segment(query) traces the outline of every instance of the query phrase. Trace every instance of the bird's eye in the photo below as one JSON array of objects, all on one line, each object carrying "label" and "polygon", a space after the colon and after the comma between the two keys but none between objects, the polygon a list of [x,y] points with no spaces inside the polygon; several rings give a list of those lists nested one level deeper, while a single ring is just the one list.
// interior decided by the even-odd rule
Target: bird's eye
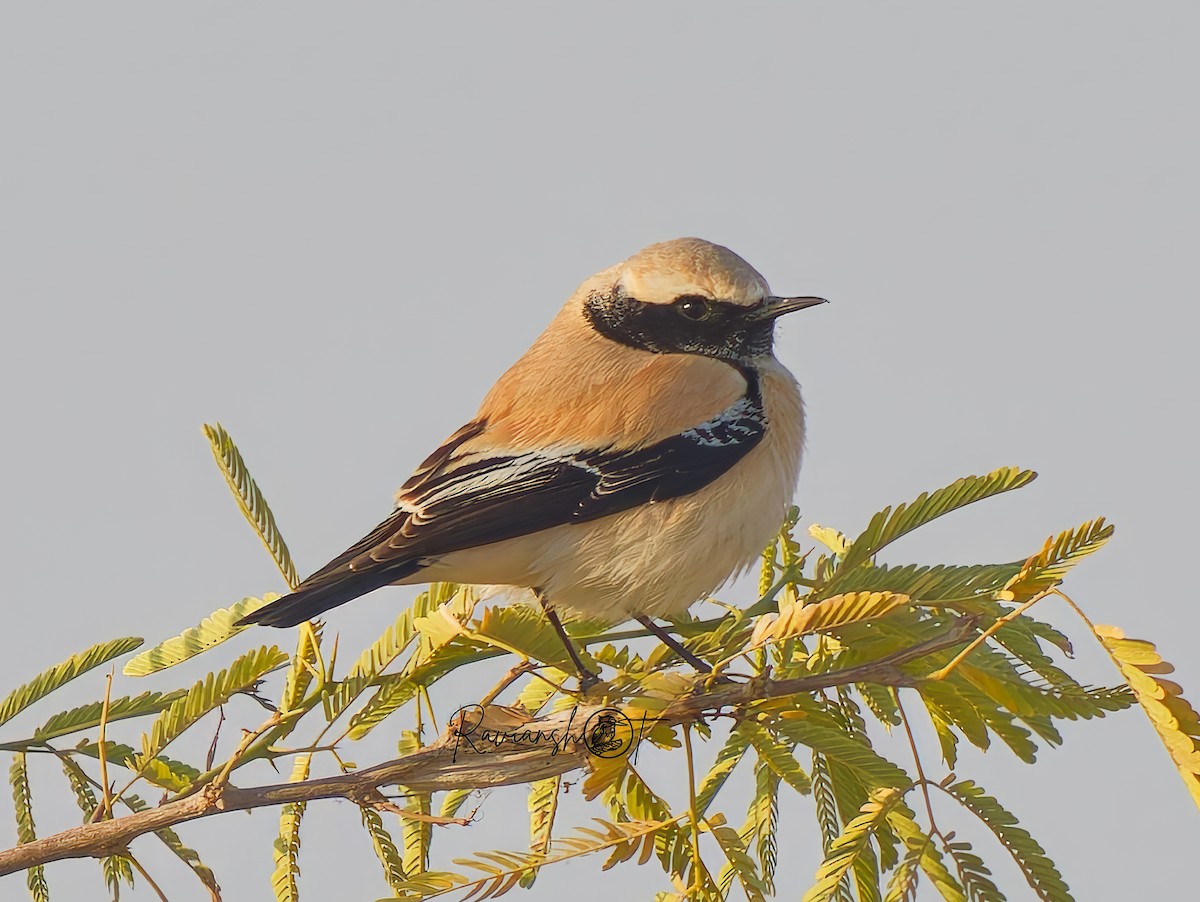
[{"label": "bird's eye", "polygon": [[684,297],[678,299],[675,304],[676,308],[681,315],[693,321],[702,321],[708,319],[713,311],[709,301],[699,297]]}]

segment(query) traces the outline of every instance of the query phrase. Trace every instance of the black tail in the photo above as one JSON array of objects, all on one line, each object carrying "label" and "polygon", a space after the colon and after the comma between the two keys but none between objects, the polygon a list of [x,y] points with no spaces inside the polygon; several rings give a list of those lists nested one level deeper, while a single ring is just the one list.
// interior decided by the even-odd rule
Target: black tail
[{"label": "black tail", "polygon": [[407,576],[419,568],[414,565],[402,568],[392,567],[363,572],[344,570],[340,573],[330,574],[308,587],[303,584],[294,592],[277,600],[242,618],[237,622],[238,626],[257,624],[278,627],[289,627],[313,618],[324,612]]}]

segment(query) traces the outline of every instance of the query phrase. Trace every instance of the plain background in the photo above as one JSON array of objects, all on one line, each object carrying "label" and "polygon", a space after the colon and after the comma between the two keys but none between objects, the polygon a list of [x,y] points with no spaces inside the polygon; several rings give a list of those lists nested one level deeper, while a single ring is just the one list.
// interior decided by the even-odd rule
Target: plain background
[{"label": "plain background", "polygon": [[[314,569],[385,515],[393,489],[438,441],[470,417],[480,397],[584,277],[651,242],[690,233],[729,245],[763,272],[778,292],[823,294],[834,303],[785,322],[777,352],[804,384],[811,426],[798,500],[806,520],[857,532],[874,510],[967,475],[1014,463],[1041,471],[1034,486],[947,519],[887,553],[888,561],[1006,561],[1035,551],[1045,536],[1102,513],[1117,523],[1116,538],[1065,586],[1096,619],[1156,641],[1194,701],[1200,698],[1194,570],[1197,206],[1198,15],[1194,4],[631,4],[211,4],[6,4],[0,8],[0,388],[4,419],[0,480],[4,622],[0,682],[6,688],[96,640],[134,633],[157,642],[242,596],[280,588],[278,576],[235,510],[198,428],[206,420],[226,423],[265,490],[302,570]],[[1065,728],[1066,744],[1030,769],[1000,748],[959,765],[1007,803],[1054,856],[1081,901],[1180,897],[1193,885],[1198,815],[1146,719],[1137,710]],[[319,803],[305,817],[302,888],[306,899],[369,899],[388,894],[351,805]],[[220,876],[230,900],[269,898],[273,810],[181,827]],[[648,898],[668,885],[653,866],[599,874],[599,859],[546,872],[528,898]],[[438,831],[434,864],[472,848],[521,847],[527,830],[521,789],[492,792],[470,830]],[[799,895],[818,861],[810,802],[788,798],[783,807],[781,898]],[[390,589],[329,616],[348,650],[371,641],[413,593]],[[60,773],[40,760],[33,772],[44,834],[78,822]],[[155,682],[118,679],[117,693],[184,684],[260,641],[291,643],[291,633],[257,633]],[[1110,685],[1118,678],[1068,612],[1048,601],[1042,612],[1077,639],[1080,674]],[[85,861],[49,867],[56,898],[103,899],[98,867]],[[134,846],[176,900],[202,899],[200,887],[144,838]],[[99,697],[97,674],[4,731],[10,739],[67,704]],[[997,845],[981,845],[1012,900],[1031,897]],[[390,754],[393,732],[350,756],[365,764]],[[651,776],[678,792],[678,763],[647,763]],[[435,700],[448,711],[483,691],[471,682]],[[572,796],[563,827],[603,813]],[[234,728],[262,719],[251,703],[229,706]],[[24,893],[18,874],[3,881],[4,899]]]}]

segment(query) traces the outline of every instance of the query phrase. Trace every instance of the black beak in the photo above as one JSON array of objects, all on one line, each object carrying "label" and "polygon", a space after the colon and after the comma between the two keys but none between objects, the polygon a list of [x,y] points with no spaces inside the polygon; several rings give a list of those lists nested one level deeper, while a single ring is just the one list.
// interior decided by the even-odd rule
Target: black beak
[{"label": "black beak", "polygon": [[789,298],[769,296],[750,314],[750,318],[756,320],[772,320],[788,313],[827,303],[827,299],[816,297],[793,297]]}]

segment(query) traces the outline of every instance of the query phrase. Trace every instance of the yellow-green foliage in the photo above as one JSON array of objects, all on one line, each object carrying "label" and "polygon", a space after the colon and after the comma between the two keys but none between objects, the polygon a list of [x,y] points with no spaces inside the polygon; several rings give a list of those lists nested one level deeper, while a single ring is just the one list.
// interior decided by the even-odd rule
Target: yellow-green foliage
[{"label": "yellow-green foliage", "polygon": [[143,639],[130,637],[100,643],[72,656],[37,676],[24,685],[12,691],[0,704],[0,725],[4,724],[35,702],[86,672],[139,647]]},{"label": "yellow-green foliage", "polygon": [[196,626],[186,629],[182,633],[138,654],[124,665],[123,672],[126,676],[146,676],[183,662],[226,641],[248,627],[235,625],[238,620],[280,597],[277,593],[265,593],[261,598],[247,597],[227,607],[218,609],[206,617]]},{"label": "yellow-green foliage", "polygon": [[[13,757],[9,775],[16,820],[18,843],[29,843],[37,838],[32,805],[33,801],[28,776],[26,752],[17,752]],[[38,902],[49,899],[49,891],[43,867],[39,865],[27,869],[27,885],[31,895]]]},{"label": "yellow-green foliage", "polygon": [[[665,645],[639,652],[629,645],[645,631],[577,622],[570,627],[591,666],[603,671],[609,703],[647,721],[641,742],[675,758],[674,779],[651,786],[633,756],[594,760],[578,791],[599,813],[594,825],[564,825],[560,799],[578,779],[570,774],[537,781],[528,787],[529,847],[440,861],[433,821],[470,815],[467,789],[440,794],[404,791],[392,806],[358,798],[364,832],[380,863],[380,885],[399,899],[427,898],[453,891],[480,900],[533,884],[540,869],[587,855],[600,855],[600,868],[647,866],[662,873],[645,884],[661,900],[748,898],[798,895],[776,881],[781,827],[811,802],[824,855],[805,900],[903,902],[929,890],[947,900],[1004,901],[988,863],[1009,854],[1040,900],[1071,900],[1067,884],[1048,854],[1009,811],[972,781],[952,774],[963,739],[984,750],[1000,745],[1026,761],[1062,741],[1058,721],[1099,718],[1141,702],[1200,805],[1200,721],[1151,643],[1128,639],[1114,627],[1093,628],[1126,681],[1117,687],[1082,686],[1064,668],[1068,637],[1030,611],[1034,603],[1054,595],[1071,568],[1106,542],[1113,530],[1101,518],[1052,536],[1025,560],[970,564],[884,564],[875,558],[882,549],[941,515],[1030,483],[1032,472],[1008,468],[967,478],[876,514],[854,539],[831,527],[809,525],[804,539],[794,510],[762,557],[758,596],[719,607],[713,619],[683,616],[673,626],[692,651],[716,663],[727,679],[761,685],[867,667],[821,691],[757,692],[726,721],[654,724],[654,714],[707,688]],[[347,751],[387,720],[403,757],[426,745],[439,727],[434,710],[458,707],[461,697],[431,699],[446,674],[496,657],[514,666],[500,686],[478,686],[478,698],[502,702],[516,721],[573,705],[573,668],[539,610],[529,606],[484,604],[471,588],[435,583],[357,656],[343,654],[320,622],[302,625],[294,654],[256,648],[185,689],[120,696],[49,715],[26,739],[1,737],[0,747],[14,754],[10,777],[20,842],[36,837],[26,754],[49,751],[59,756],[68,791],[86,819],[102,808],[146,809],[134,790],[142,780],[178,796],[216,788],[256,760],[290,766],[291,781],[354,768]],[[292,587],[297,572],[269,507],[228,432],[216,425],[204,430],[240,508]],[[125,675],[147,675],[213,650],[242,630],[233,622],[276,596],[268,594],[235,602],[125,664]],[[140,639],[120,639],[95,645],[29,681],[0,702],[0,725],[81,674],[138,647]],[[271,883],[277,900],[297,900],[303,802],[282,807]],[[980,850],[955,837],[947,812],[932,820],[931,796],[955,802],[958,818],[980,820],[996,841]],[[156,835],[188,867],[213,899],[220,897],[216,877],[172,829]],[[101,869],[113,893],[133,876],[123,850],[109,850]],[[163,754],[181,735],[196,730],[208,754],[181,753]],[[968,621],[975,639],[931,651],[928,644]],[[928,719],[938,740],[932,749],[915,743],[910,718]],[[749,800],[733,800],[725,787],[739,767],[753,787]],[[27,874],[34,898],[48,898],[45,873],[36,867]],[[153,717],[140,738],[113,739],[136,719]],[[101,755],[113,783],[105,807],[97,774]],[[1037,615],[1066,612],[1065,597],[1042,602]],[[868,716],[880,722],[891,739],[867,729]],[[400,812],[394,837],[382,811]]]},{"label": "yellow-green foliage", "polygon": [[289,588],[294,588],[299,582],[297,571],[287,546],[277,527],[273,514],[259,488],[247,468],[239,450],[223,426],[218,423],[213,425],[205,424],[203,430],[208,439],[218,468],[226,480],[242,512],[272,557]]},{"label": "yellow-green foliage", "polygon": [[[307,806],[304,802],[285,803],[281,808],[279,836],[274,843],[274,854],[275,868],[272,874],[272,886],[278,902],[297,902],[299,895],[296,880],[300,872],[298,861],[300,849],[300,825]],[[301,782],[308,779],[312,755],[307,753],[297,756],[290,778],[290,782]]]},{"label": "yellow-green foliage", "polygon": [[1127,638],[1118,627],[1098,626],[1095,631],[1148,715],[1172,758],[1194,801],[1200,807],[1200,715],[1182,695],[1182,688],[1172,681],[1160,678],[1174,671],[1173,666],[1161,659],[1153,643]]}]

